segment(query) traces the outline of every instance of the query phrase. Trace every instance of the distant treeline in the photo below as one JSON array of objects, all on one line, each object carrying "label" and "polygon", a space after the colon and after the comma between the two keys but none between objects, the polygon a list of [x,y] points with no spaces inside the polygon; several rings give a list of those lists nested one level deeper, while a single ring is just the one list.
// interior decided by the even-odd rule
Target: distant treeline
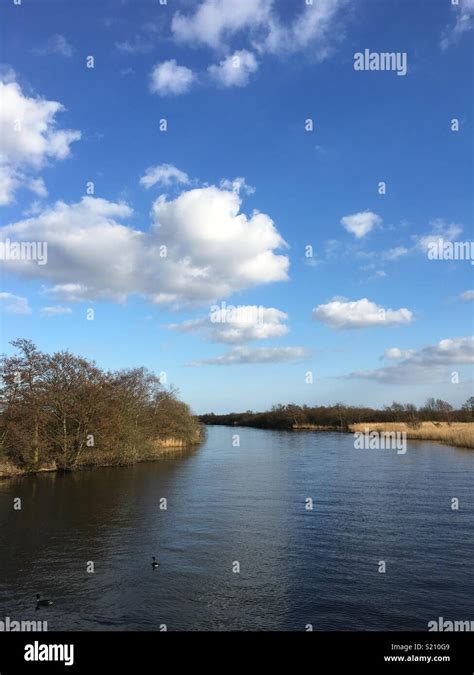
[{"label": "distant treeline", "polygon": [[165,389],[156,375],[144,368],[137,368],[112,372],[103,371],[93,362],[64,351],[50,355],[43,353],[29,340],[20,339],[11,343],[17,350],[16,356],[0,356],[1,375],[0,388],[0,466],[15,467],[20,471],[35,471],[47,466],[68,471],[84,464],[131,463],[147,457],[161,445],[170,445],[170,439],[183,444],[195,442],[199,439],[199,422],[191,413],[187,405],[178,400],[174,391]]},{"label": "distant treeline", "polygon": [[200,419],[204,424],[213,425],[245,426],[269,429],[276,429],[289,430],[295,427],[307,425],[327,427],[344,430],[351,424],[369,422],[403,422],[414,428],[420,426],[423,421],[445,422],[449,424],[453,422],[472,422],[474,418],[474,397],[471,397],[459,410],[455,410],[449,403],[440,399],[429,398],[423,407],[418,408],[412,404],[403,404],[395,402],[390,406],[386,406],[382,409],[346,405],[342,403],[337,403],[331,406],[301,406],[294,404],[273,406],[268,412],[254,412],[249,410],[242,413],[233,413],[218,415],[212,413],[201,415]]}]

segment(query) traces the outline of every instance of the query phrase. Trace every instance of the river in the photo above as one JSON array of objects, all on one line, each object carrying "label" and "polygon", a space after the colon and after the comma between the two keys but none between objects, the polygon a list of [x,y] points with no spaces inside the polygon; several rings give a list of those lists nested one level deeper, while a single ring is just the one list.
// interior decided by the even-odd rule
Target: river
[{"label": "river", "polygon": [[[47,474],[0,481],[0,620],[47,620],[49,630],[161,630],[261,630],[350,630],[426,630],[430,619],[473,620],[474,612],[474,452],[426,442],[409,442],[405,456],[392,450],[356,450],[351,434],[271,431],[209,426],[207,440],[199,447],[177,453],[165,459],[121,468],[98,468],[67,474]],[[34,612],[36,592],[54,600],[54,606]],[[158,570],[151,569],[152,554],[161,560]],[[13,500],[20,497],[22,510],[13,510]],[[459,499],[459,511],[451,508],[453,497]],[[237,433],[241,447],[232,443]],[[92,561],[94,573],[86,571]]]}]

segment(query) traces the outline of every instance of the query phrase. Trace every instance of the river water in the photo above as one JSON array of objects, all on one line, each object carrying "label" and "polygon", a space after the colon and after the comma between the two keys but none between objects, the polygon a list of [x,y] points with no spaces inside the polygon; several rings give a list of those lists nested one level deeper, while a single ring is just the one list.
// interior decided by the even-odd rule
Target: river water
[{"label": "river water", "polygon": [[[405,456],[393,450],[355,450],[352,435],[333,433],[297,433],[209,426],[207,440],[199,447],[159,461],[120,468],[100,468],[68,474],[48,474],[0,481],[0,620],[47,619],[49,630],[160,630],[165,624],[168,630],[305,630],[310,623],[314,630],[426,630],[429,620],[474,620],[474,452],[431,443],[410,441]],[[54,606],[34,612],[36,592],[54,600]],[[151,568],[151,555],[157,555],[161,564],[157,571]],[[21,497],[22,510],[13,510],[13,499]],[[451,509],[452,499],[459,498],[459,510]],[[167,499],[167,510],[160,509],[161,499]],[[240,436],[240,447],[235,447],[235,435]],[[86,571],[92,561],[94,573]]]}]

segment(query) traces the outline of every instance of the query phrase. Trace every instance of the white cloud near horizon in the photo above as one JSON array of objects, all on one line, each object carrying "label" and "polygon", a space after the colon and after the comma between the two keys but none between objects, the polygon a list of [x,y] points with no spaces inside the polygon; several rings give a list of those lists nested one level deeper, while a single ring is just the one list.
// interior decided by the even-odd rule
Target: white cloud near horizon
[{"label": "white cloud near horizon", "polygon": [[63,315],[67,315],[72,314],[72,309],[68,307],[60,306],[45,306],[40,309],[40,315],[49,317]]},{"label": "white cloud near horizon", "polygon": [[365,298],[355,301],[348,301],[345,299],[334,299],[330,302],[326,304],[322,304],[313,309],[313,318],[332,328],[338,329],[359,328],[371,326],[390,326],[410,323],[413,318],[412,312],[406,308],[402,308],[397,310],[386,309]]},{"label": "white cloud near horizon", "polygon": [[400,385],[414,384],[432,381],[446,375],[446,370],[455,365],[469,365],[474,364],[474,336],[443,339],[436,344],[413,352],[399,363],[395,365],[388,366],[378,369],[366,371],[356,371],[346,377],[352,379],[364,379],[385,384]]},{"label": "white cloud near horizon", "polygon": [[7,205],[13,203],[15,192],[22,186],[34,192],[37,196],[43,197],[48,194],[42,177],[30,175],[36,173],[46,166],[50,160],[62,160],[70,155],[71,144],[82,137],[79,131],[67,129],[58,129],[56,115],[66,109],[61,103],[37,97],[29,97],[24,94],[19,84],[9,76],[0,81],[0,98],[2,102],[0,109],[0,175],[2,186],[0,190],[0,205]]},{"label": "white cloud near horizon", "polygon": [[163,96],[184,94],[189,90],[197,78],[191,69],[185,66],[178,65],[175,59],[171,59],[155,65],[151,73],[150,82],[150,92]]},{"label": "white cloud near horizon", "polygon": [[15,295],[11,293],[7,292],[0,292],[0,308],[7,313],[27,315],[33,313],[29,305],[27,298]]},{"label": "white cloud near horizon", "polygon": [[389,348],[385,350],[384,354],[383,359],[388,360],[397,360],[409,358],[414,352],[413,350],[403,350],[396,348]]},{"label": "white cloud near horizon", "polygon": [[227,354],[220,356],[192,362],[186,365],[194,367],[209,365],[225,366],[230,365],[253,364],[268,364],[283,363],[301,360],[309,357],[311,354],[310,350],[302,347],[258,347],[252,348],[239,346],[231,349]]},{"label": "white cloud near horizon", "polygon": [[288,319],[288,315],[280,310],[273,308],[259,307],[255,305],[244,305],[236,307],[231,305],[211,311],[209,315],[196,319],[168,325],[170,329],[186,333],[201,333],[208,341],[221,343],[238,344],[259,340],[264,340],[283,336],[288,332],[288,328],[283,322]]},{"label": "white cloud near horizon", "polygon": [[153,202],[152,222],[147,232],[121,224],[134,213],[127,204],[110,202],[102,198],[84,197],[79,203],[69,204],[60,201],[31,217],[3,227],[0,233],[1,239],[48,242],[48,265],[37,265],[35,261],[4,261],[5,272],[18,277],[43,281],[45,285],[44,291],[59,300],[69,302],[90,299],[107,299],[122,303],[131,295],[141,295],[152,303],[181,305],[214,302],[246,288],[288,279],[289,258],[276,251],[288,247],[268,215],[254,210],[249,217],[241,212],[241,197],[234,192],[211,186],[186,191],[170,201],[163,195]]}]

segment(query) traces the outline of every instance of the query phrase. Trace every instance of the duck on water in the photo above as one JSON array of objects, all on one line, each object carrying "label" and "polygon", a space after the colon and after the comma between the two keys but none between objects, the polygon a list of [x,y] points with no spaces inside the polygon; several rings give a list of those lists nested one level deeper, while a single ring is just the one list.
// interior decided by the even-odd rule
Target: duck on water
[{"label": "duck on water", "polygon": [[36,595],[37,604],[36,605],[36,610],[40,609],[41,607],[45,607],[50,606],[54,604],[52,600],[46,599],[41,599],[41,596],[38,592]]}]

